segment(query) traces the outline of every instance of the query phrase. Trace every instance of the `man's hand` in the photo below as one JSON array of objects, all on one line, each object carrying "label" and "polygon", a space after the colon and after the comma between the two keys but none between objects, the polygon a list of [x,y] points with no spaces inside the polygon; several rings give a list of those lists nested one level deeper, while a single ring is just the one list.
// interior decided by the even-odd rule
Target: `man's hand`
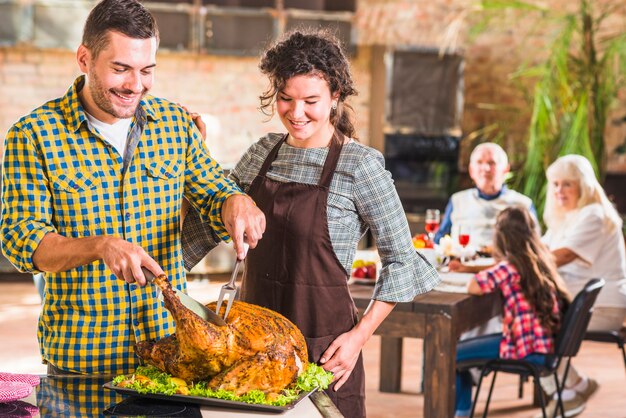
[{"label": "man's hand", "polygon": [[69,270],[101,259],[119,279],[131,283],[135,282],[142,286],[147,283],[141,268],[142,266],[148,269],[156,276],[165,274],[158,263],[153,259],[140,247],[121,238],[113,236],[96,236],[81,238],[68,238],[55,233],[47,233],[40,242],[33,255],[33,262],[38,270],[50,272],[60,272]]},{"label": "man's hand", "polygon": [[233,240],[238,259],[244,259],[246,254],[244,248],[244,238],[251,248],[255,248],[259,240],[261,239],[266,226],[264,213],[254,204],[252,199],[246,195],[234,195],[227,198],[222,207],[222,220],[228,233]]},{"label": "man's hand", "polygon": [[157,262],[153,259],[140,247],[121,238],[115,237],[103,237],[102,250],[102,260],[116,276],[119,279],[129,283],[135,282],[141,286],[145,286],[147,283],[145,276],[141,269],[142,266],[149,270],[156,276],[164,274],[162,269]]}]

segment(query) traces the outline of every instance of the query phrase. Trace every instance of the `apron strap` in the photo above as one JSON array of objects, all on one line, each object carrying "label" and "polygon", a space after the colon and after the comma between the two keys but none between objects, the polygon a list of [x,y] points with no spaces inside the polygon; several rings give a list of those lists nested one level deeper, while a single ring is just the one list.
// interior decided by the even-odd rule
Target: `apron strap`
[{"label": "apron strap", "polygon": [[338,134],[336,128],[330,143],[330,147],[323,169],[318,185],[324,187],[329,188],[332,180],[343,145],[343,136]]},{"label": "apron strap", "polygon": [[[319,180],[318,185],[324,187],[329,188],[334,174],[341,151],[343,146],[343,142],[338,134],[336,129],[330,142],[330,148]],[[270,152],[261,167],[257,176],[261,177],[265,177],[272,163],[275,159],[281,146],[288,139],[288,134],[285,134],[283,138],[279,141],[277,143]]]},{"label": "apron strap", "polygon": [[277,143],[268,155],[263,164],[257,175],[261,177],[265,177],[272,163],[275,159],[282,144],[287,140],[288,134],[285,134],[283,138],[279,141]]}]

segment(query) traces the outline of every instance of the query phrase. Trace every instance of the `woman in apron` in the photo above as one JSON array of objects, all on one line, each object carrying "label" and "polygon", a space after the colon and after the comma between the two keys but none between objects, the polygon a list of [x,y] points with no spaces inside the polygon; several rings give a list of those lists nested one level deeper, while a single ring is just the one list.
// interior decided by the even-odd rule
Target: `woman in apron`
[{"label": "woman in apron", "polygon": [[[325,32],[304,33],[293,32],[266,50],[261,60],[260,69],[269,78],[270,88],[261,97],[261,109],[268,115],[277,114],[287,132],[267,135],[249,148],[230,175],[266,215],[266,230],[256,248],[248,252],[240,299],[280,312],[297,325],[306,338],[311,362],[317,362],[336,377],[327,392],[342,414],[348,417],[365,417],[362,347],[397,303],[411,301],[416,295],[430,290],[440,281],[435,270],[414,251],[406,218],[389,172],[384,169],[384,159],[380,152],[359,143],[350,116],[352,109],[344,100],[356,93],[350,74],[349,64],[336,39]],[[360,320],[348,288],[348,280],[358,241],[368,229],[372,231],[382,263],[382,269],[373,291],[372,302]],[[185,237],[200,236],[198,219],[191,214],[182,230]]]}]

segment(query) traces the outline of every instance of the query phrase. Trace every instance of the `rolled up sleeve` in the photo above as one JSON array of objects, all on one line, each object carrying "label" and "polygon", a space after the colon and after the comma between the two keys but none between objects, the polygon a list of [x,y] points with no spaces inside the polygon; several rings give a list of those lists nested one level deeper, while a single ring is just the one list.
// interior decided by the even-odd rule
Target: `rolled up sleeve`
[{"label": "rolled up sleeve", "polygon": [[52,212],[50,203],[51,197],[38,153],[32,140],[20,126],[13,126],[5,138],[5,148],[3,162],[2,185],[2,211],[1,216],[2,250],[7,259],[19,270],[25,272],[37,272],[33,262],[33,255],[40,242],[47,233],[56,231],[51,222]]}]

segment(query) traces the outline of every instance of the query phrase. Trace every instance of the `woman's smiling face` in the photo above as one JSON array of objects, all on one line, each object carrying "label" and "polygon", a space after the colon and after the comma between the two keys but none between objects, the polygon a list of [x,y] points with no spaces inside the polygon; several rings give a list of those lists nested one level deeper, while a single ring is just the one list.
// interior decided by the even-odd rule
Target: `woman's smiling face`
[{"label": "woman's smiling face", "polygon": [[570,179],[555,178],[551,184],[556,204],[563,210],[568,211],[576,209],[581,195],[580,187],[577,181]]},{"label": "woman's smiling face", "polygon": [[281,121],[289,133],[288,143],[293,146],[301,148],[314,148],[327,146],[334,132],[334,128],[330,121],[330,113],[333,106],[336,102],[336,98],[332,97],[329,86],[326,80],[319,75],[299,75],[288,79],[283,89],[277,93],[276,108]]}]

